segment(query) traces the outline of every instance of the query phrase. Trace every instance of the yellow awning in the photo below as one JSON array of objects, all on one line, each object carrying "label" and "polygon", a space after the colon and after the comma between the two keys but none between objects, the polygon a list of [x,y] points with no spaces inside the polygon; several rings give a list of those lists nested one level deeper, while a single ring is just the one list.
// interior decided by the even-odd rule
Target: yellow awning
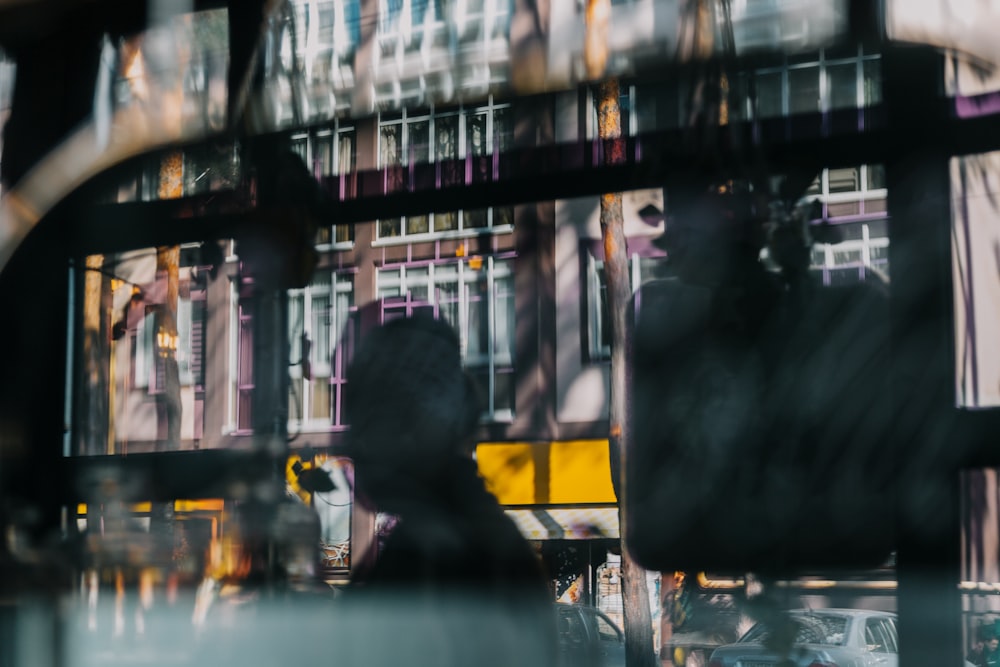
[{"label": "yellow awning", "polygon": [[476,452],[479,470],[488,488],[502,505],[558,505],[613,504],[617,502],[611,480],[608,440],[586,440],[539,443],[483,443],[478,446]]}]

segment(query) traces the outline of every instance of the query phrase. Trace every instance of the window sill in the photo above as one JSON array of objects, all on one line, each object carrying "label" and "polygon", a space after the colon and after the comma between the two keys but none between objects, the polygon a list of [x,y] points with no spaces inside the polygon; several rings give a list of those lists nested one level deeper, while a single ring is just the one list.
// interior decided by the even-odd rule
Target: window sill
[{"label": "window sill", "polygon": [[314,248],[319,252],[331,252],[348,251],[353,249],[355,245],[353,241],[348,242],[318,244]]},{"label": "window sill", "polygon": [[443,240],[451,240],[477,238],[481,235],[486,234],[497,236],[513,232],[514,225],[504,225],[498,227],[438,232],[432,232],[379,239],[372,241],[372,247],[387,247]]}]

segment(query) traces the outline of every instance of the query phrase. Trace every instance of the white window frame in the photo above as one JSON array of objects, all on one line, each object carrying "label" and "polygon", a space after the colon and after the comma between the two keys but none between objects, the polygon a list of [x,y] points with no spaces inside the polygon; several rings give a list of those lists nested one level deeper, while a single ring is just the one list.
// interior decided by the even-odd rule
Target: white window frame
[{"label": "white window frame", "polygon": [[[332,125],[322,129],[310,132],[302,132],[291,135],[290,140],[293,150],[300,155],[315,178],[336,177],[338,181],[339,199],[346,199],[348,178],[356,172],[357,140],[356,127],[350,123],[341,124],[341,119],[335,119]],[[345,241],[337,241],[335,225],[330,225],[329,243],[316,243],[317,251],[328,251],[347,250],[354,246],[353,234]],[[353,144],[352,158],[355,163],[343,166],[341,159],[341,143],[349,135]],[[331,153],[329,165],[320,159],[319,145],[327,142]]]},{"label": "white window frame", "polygon": [[[859,44],[856,54],[842,57],[828,58],[824,49],[819,52],[817,60],[790,64],[786,62],[781,65],[757,69],[749,74],[753,79],[763,75],[778,74],[781,78],[781,106],[780,116],[768,115],[759,118],[789,117],[790,113],[791,94],[789,80],[790,71],[818,68],[819,84],[819,108],[815,111],[826,114],[832,110],[830,102],[831,94],[827,72],[830,67],[849,65],[855,65],[856,92],[854,107],[837,107],[841,108],[865,108],[877,102],[866,100],[865,79],[865,63],[881,62],[881,55],[876,53],[866,53]],[[753,102],[748,95],[743,102],[743,118],[757,118],[756,109],[753,108]]]},{"label": "white window frame", "polygon": [[[499,369],[513,374],[515,358],[497,354],[497,285],[500,280],[513,279],[513,257],[506,255],[501,257],[485,256],[479,269],[473,269],[468,262],[454,260],[388,265],[379,268],[376,275],[376,292],[383,304],[383,319],[385,311],[400,310],[411,316],[414,308],[427,307],[433,308],[434,316],[440,315],[441,302],[438,286],[444,284],[444,279],[439,279],[436,273],[446,266],[458,286],[456,307],[458,322],[451,322],[459,336],[461,356],[466,367],[486,371],[488,375],[486,409],[481,416],[482,422],[512,422],[514,408],[497,408],[496,375]],[[472,357],[469,351],[469,337],[470,305],[473,301],[470,286],[477,282],[482,271],[486,271],[486,294],[481,297],[487,299],[487,351]],[[416,287],[426,287],[428,296],[427,301],[410,299],[410,290]],[[411,279],[407,274],[416,270],[428,272],[417,279]],[[382,292],[393,288],[399,295],[387,297]],[[514,403],[516,390],[512,381],[510,403]]]},{"label": "white window frame", "polygon": [[[855,268],[858,272],[858,280],[863,281],[871,270],[884,271],[883,267],[888,261],[873,260],[871,251],[889,248],[889,238],[885,237],[871,238],[870,233],[870,226],[866,223],[862,223],[862,239],[847,240],[836,244],[817,243],[813,245],[810,269],[822,273],[823,285],[831,285],[831,271]],[[846,253],[857,253],[858,259],[844,261],[838,256]],[[821,262],[816,261],[818,257],[823,257]]]},{"label": "white window frame", "polygon": [[[435,125],[436,120],[458,116],[456,160],[468,160],[473,157],[498,156],[498,139],[495,126],[496,112],[510,109],[510,103],[496,103],[491,95],[483,104],[437,113],[433,110],[414,114],[404,108],[389,120],[385,120],[379,115],[376,153],[378,161],[378,168],[384,170],[384,178],[388,179],[389,167],[410,168],[410,125],[419,122],[428,122],[429,151],[429,163],[437,162],[436,154]],[[428,213],[427,232],[408,233],[406,216],[400,216],[400,234],[396,236],[381,236],[380,222],[375,225],[376,235],[374,246],[404,244],[419,241],[453,238],[466,238],[476,236],[484,232],[505,233],[514,229],[511,224],[500,225],[495,223],[495,207],[486,208],[487,219],[486,225],[466,228],[465,221],[468,212],[461,210],[447,213],[458,216],[458,228],[451,230],[435,231],[434,213]],[[467,139],[469,118],[481,114],[486,114],[487,135],[485,141],[486,151],[483,156],[471,156]],[[383,159],[383,127],[400,125],[400,164],[386,164]],[[498,166],[494,160],[494,170]]]},{"label": "white window frame", "polygon": [[[604,266],[604,261],[597,258],[590,252],[582,250],[586,255],[585,286],[587,320],[586,324],[587,348],[587,360],[592,363],[605,363],[610,360],[611,352],[610,345],[603,343],[604,324],[600,295],[605,288],[600,277]],[[651,276],[643,274],[642,259],[666,260],[662,257],[644,257],[635,252],[628,257],[629,267],[630,290],[632,294]]]},{"label": "white window frame", "polygon": [[[342,358],[343,351],[338,349],[341,335],[356,309],[354,302],[354,271],[344,270],[323,273],[330,276],[330,283],[323,286],[312,284],[304,288],[289,290],[290,346],[291,355],[289,373],[292,381],[302,380],[301,392],[295,397],[299,404],[299,411],[289,411],[288,420],[289,432],[317,432],[345,426],[342,419],[342,406],[335,396],[332,400],[330,419],[315,419],[311,417],[315,394],[313,383],[323,381],[331,385],[331,392],[337,392],[333,385],[344,386],[347,360]],[[314,298],[328,296],[330,320],[328,328],[329,339],[326,343],[330,352],[330,359],[323,363],[317,359],[318,343],[313,327]],[[301,358],[300,336],[304,332],[308,335],[312,344],[310,362],[312,370],[312,380],[304,381],[302,372]],[[302,298],[301,322],[292,320],[291,302],[293,298]],[[338,317],[337,299],[338,295],[350,295],[347,311]]]}]

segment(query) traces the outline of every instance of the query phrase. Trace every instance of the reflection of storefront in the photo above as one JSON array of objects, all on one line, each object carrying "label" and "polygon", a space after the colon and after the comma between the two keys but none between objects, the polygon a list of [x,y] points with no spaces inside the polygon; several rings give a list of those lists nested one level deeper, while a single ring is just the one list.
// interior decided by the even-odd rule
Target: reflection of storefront
[{"label": "reflection of storefront", "polygon": [[611,570],[617,567],[620,537],[617,501],[612,485],[608,444],[606,440],[582,440],[538,443],[482,443],[477,449],[477,461],[488,488],[497,498],[525,538],[535,544],[550,577],[553,600],[597,606],[621,623],[621,586],[608,586]]},{"label": "reflection of storefront", "polygon": [[288,493],[315,510],[319,519],[320,529],[319,558],[320,574],[325,579],[346,577],[351,566],[351,543],[354,507],[353,496],[354,483],[353,468],[349,459],[306,452],[289,456],[286,468],[286,480]]}]

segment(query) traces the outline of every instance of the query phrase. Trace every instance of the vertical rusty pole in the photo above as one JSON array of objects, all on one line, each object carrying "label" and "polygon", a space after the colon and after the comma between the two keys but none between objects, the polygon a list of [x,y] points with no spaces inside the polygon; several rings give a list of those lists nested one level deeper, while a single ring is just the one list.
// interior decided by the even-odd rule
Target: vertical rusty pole
[{"label": "vertical rusty pole", "polygon": [[[608,193],[601,196],[600,214],[607,288],[607,301],[611,332],[610,400],[609,407],[609,443],[614,469],[613,476],[619,504],[619,519],[621,535],[622,590],[626,647],[626,664],[630,667],[652,667],[654,663],[652,622],[645,570],[631,557],[626,540],[625,483],[624,472],[628,446],[626,356],[629,345],[626,312],[631,295],[621,193]],[[604,165],[617,165],[625,162],[625,145],[622,138],[619,81],[616,76],[600,79],[596,92],[599,138],[602,144]],[[611,9],[610,0],[588,0],[586,12],[586,35],[584,58],[588,77],[595,79],[603,76],[608,58],[607,48]]]},{"label": "vertical rusty pole", "polygon": [[[157,349],[163,368],[164,385],[159,396],[162,407],[158,414],[165,422],[166,441],[157,443],[157,449],[176,450],[180,448],[181,435],[181,404],[179,370],[176,354],[178,341],[177,318],[179,295],[179,272],[180,246],[162,246],[157,248],[156,261],[156,279],[165,281],[165,301],[157,311],[156,323]],[[178,150],[165,156],[161,165],[159,195],[161,199],[177,198],[183,196],[183,154]]]},{"label": "vertical rusty pole", "polygon": [[85,267],[82,312],[82,386],[84,390],[79,393],[78,406],[83,426],[79,432],[80,441],[76,453],[90,455],[105,453],[109,416],[108,407],[109,389],[108,366],[105,359],[107,351],[107,330],[104,324],[104,294],[107,278],[100,272],[103,267],[104,255],[92,255],[85,258]]}]

